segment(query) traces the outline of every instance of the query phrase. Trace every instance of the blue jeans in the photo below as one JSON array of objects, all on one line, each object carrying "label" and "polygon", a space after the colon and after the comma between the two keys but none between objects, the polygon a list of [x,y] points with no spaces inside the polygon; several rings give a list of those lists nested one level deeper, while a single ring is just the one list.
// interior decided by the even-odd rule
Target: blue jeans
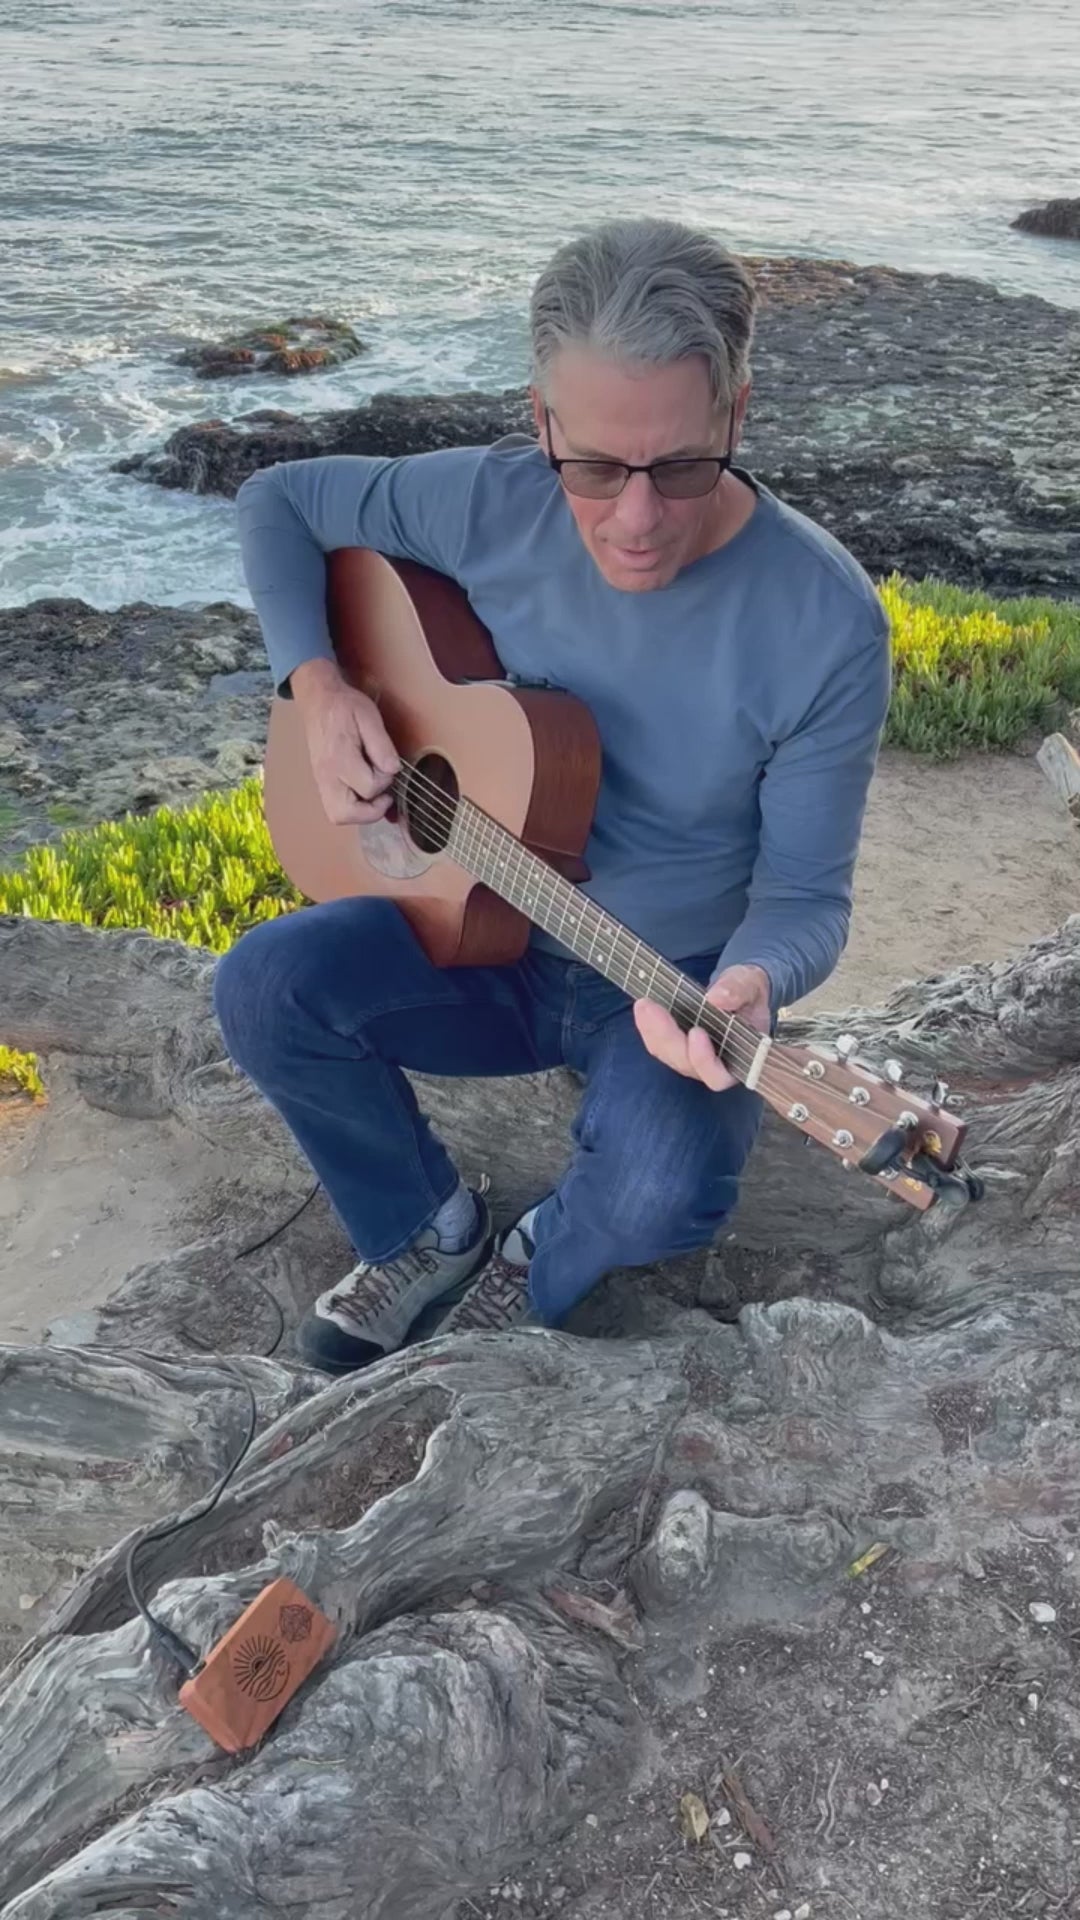
[{"label": "blue jeans", "polygon": [[[437,968],[429,961],[399,910],[386,900],[350,898],[303,909],[251,929],[217,964],[214,1003],[229,1054],[279,1112],[319,1178],[362,1259],[387,1260],[409,1245],[454,1190],[459,1177],[446,1148],[428,1126],[403,1068],[440,1076],[514,1076],[566,1065],[584,1077],[584,1092],[572,1129],[574,1150],[565,1174],[537,1215],[529,1285],[537,1315],[554,1326],[613,1268],[647,1264],[708,1244],[736,1202],[738,1177],[759,1128],[761,1099],[740,1086],[718,1095],[656,1062],[636,1034],[629,997],[588,966],[532,949],[513,966]],[[680,963],[706,983],[715,954]]]}]

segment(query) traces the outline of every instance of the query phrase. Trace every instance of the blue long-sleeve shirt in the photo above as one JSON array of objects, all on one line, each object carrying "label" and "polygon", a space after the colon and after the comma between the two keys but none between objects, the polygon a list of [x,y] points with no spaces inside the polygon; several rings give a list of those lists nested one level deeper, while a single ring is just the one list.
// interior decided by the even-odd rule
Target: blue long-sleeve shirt
[{"label": "blue long-sleeve shirt", "polygon": [[237,502],[243,565],[277,685],[312,656],[333,657],[325,610],[325,553],[359,545],[436,568],[461,583],[510,676],[563,688],[582,699],[594,714],[603,747],[603,774],[586,858],[591,870],[586,893],[672,961],[722,949],[722,966],[753,961],[769,974],[774,1006],[790,1005],[822,982],[836,965],[848,935],[853,865],[890,687],[888,622],[868,576],[834,539],[739,470],[758,495],[751,518],[728,544],[684,568],[668,586],[643,593],[622,592],[606,583],[580,539],[559,482],[535,443],[515,435],[486,448],[457,448],[395,459],[343,456],[282,463],[254,474],[240,489]]}]

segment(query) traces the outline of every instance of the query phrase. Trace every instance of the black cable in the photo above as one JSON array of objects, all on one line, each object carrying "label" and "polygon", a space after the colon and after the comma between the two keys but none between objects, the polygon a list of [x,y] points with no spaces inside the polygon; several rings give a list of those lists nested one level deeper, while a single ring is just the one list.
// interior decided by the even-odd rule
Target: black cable
[{"label": "black cable", "polygon": [[[317,1180],[305,1197],[286,1219],[261,1238],[238,1250],[233,1256],[234,1260],[239,1261],[262,1249],[286,1231],[314,1199],[322,1183]],[[277,1319],[277,1331],[271,1346],[259,1357],[273,1357],[284,1335],[285,1327],[284,1315],[280,1303],[266,1285],[255,1276],[251,1276],[254,1283],[263,1293],[274,1309]]]},{"label": "black cable", "polygon": [[317,1180],[305,1197],[288,1217],[260,1239],[247,1245],[236,1252],[233,1257],[238,1260],[246,1257],[269,1244],[287,1230],[313,1200],[319,1190],[321,1182]]},{"label": "black cable", "polygon": [[[145,1622],[152,1637],[166,1657],[190,1678],[202,1665],[201,1656],[176,1633],[153,1615],[139,1592],[135,1576],[136,1553],[153,1542],[166,1539],[207,1516],[215,1507],[245,1458],[254,1440],[258,1417],[257,1403],[251,1383],[237,1370],[233,1369],[236,1378],[247,1394],[249,1402],[249,1423],[243,1443],[202,1506],[179,1519],[154,1528],[134,1539],[128,1549],[125,1568],[127,1584],[132,1603]],[[261,1238],[237,1251],[233,1260],[241,1260],[262,1249],[287,1230],[316,1196],[320,1183],[316,1182],[304,1199],[285,1220]],[[270,1347],[262,1357],[270,1357],[277,1349],[284,1334],[285,1322],[280,1302],[262,1281],[255,1279],[255,1283],[269,1300],[277,1315],[278,1330]],[[218,1356],[220,1363],[228,1368],[230,1364],[226,1356]]]},{"label": "black cable", "polygon": [[126,1559],[126,1578],[132,1601],[164,1653],[189,1676],[195,1673],[201,1664],[201,1656],[172,1630],[154,1617],[139,1593],[135,1579],[135,1556],[141,1548],[155,1541],[166,1539],[209,1514],[216,1505],[244,1459],[254,1439],[258,1416],[257,1401],[250,1383],[238,1371],[235,1375],[249,1397],[249,1424],[243,1444],[220,1478],[203,1505],[179,1519],[154,1528],[131,1542]]}]

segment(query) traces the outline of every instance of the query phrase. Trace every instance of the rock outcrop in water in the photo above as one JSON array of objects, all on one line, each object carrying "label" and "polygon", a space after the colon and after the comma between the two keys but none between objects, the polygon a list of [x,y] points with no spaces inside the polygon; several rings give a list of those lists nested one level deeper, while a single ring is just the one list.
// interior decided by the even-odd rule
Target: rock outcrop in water
[{"label": "rock outcrop in water", "polygon": [[277,462],[339,453],[386,455],[423,452],[445,447],[490,443],[506,432],[531,430],[531,414],[524,388],[494,393],[404,396],[392,394],[378,395],[359,408],[301,416],[276,408],[257,409],[230,423],[216,417],[176,431],[160,453],[130,456],[116,463],[116,471],[138,474],[164,487],[232,496],[250,473]]},{"label": "rock outcrop in water", "polygon": [[1065,199],[1052,200],[1044,205],[1024,211],[1011,224],[1014,229],[1044,236],[1080,240],[1080,199]]},{"label": "rock outcrop in water", "polygon": [[250,330],[217,343],[203,343],[187,349],[177,356],[177,365],[193,367],[201,379],[221,378],[260,373],[290,375],[330,369],[366,351],[364,345],[349,325],[321,315],[288,318],[279,324]]},{"label": "rock outcrop in water", "polygon": [[[754,359],[755,389],[742,456],[766,484],[831,530],[875,574],[895,568],[917,577],[932,572],[999,590],[1080,591],[1080,314],[1035,298],[1006,296],[985,283],[804,259],[754,260],[763,300]],[[161,452],[125,460],[118,467],[165,486],[232,496],[247,474],[276,461],[333,453],[396,454],[491,440],[529,425],[525,393],[513,391],[442,396],[379,395],[359,408],[301,417],[274,409],[198,423],[174,433]]]}]

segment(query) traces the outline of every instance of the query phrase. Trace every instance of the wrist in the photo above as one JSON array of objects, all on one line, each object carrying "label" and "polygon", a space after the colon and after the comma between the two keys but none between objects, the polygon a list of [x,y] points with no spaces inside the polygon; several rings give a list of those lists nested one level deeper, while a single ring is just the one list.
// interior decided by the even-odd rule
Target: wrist
[{"label": "wrist", "polygon": [[338,691],[346,683],[335,658],[323,656],[316,656],[301,663],[293,669],[289,677],[289,687],[293,698],[301,708],[315,703]]}]

